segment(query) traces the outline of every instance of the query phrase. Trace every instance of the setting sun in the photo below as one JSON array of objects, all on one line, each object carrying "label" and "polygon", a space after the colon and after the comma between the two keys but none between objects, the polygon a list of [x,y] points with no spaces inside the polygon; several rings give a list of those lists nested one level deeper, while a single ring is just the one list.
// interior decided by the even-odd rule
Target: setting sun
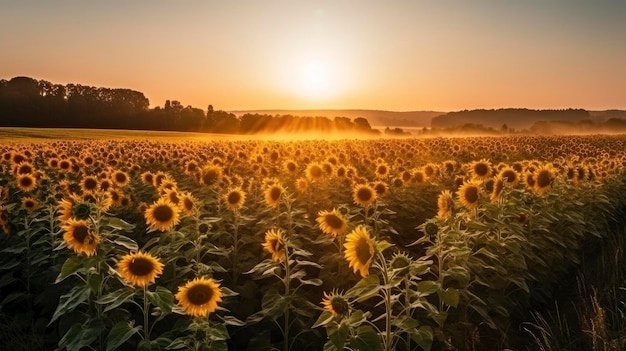
[{"label": "setting sun", "polygon": [[305,97],[312,98],[321,98],[326,96],[329,94],[332,77],[328,66],[323,62],[319,60],[311,60],[302,67],[301,77],[302,93]]}]

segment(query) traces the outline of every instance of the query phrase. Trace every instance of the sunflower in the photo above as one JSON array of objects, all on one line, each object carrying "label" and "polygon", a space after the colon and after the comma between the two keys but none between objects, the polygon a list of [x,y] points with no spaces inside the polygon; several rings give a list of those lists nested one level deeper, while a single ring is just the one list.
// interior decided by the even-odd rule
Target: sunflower
[{"label": "sunflower", "polygon": [[323,233],[333,236],[342,235],[346,232],[347,228],[347,220],[338,210],[334,209],[332,211],[328,211],[324,210],[319,212],[316,220],[320,227]]},{"label": "sunflower", "polygon": [[237,211],[241,209],[245,202],[246,194],[238,186],[237,188],[231,188],[224,194],[223,199],[229,209],[233,211]]},{"label": "sunflower", "polygon": [[222,301],[220,287],[219,283],[211,278],[195,278],[195,279],[178,288],[178,292],[175,296],[181,306],[186,314],[196,317],[205,317],[209,313],[214,312],[217,308],[217,304]]},{"label": "sunflower", "polygon": [[170,231],[179,221],[180,208],[164,198],[160,198],[155,202],[143,213],[150,230]]},{"label": "sunflower", "polygon": [[471,170],[472,178],[476,180],[482,180],[487,178],[491,176],[492,170],[492,166],[491,162],[485,159],[481,159],[480,161],[474,161],[470,166]]},{"label": "sunflower", "polygon": [[290,160],[286,160],[283,164],[283,168],[286,172],[288,174],[295,174],[298,169],[298,165],[294,160],[288,159]]},{"label": "sunflower", "polygon": [[119,170],[115,171],[111,174],[111,179],[117,187],[122,187],[126,185],[130,182],[130,179],[127,173],[123,171]]},{"label": "sunflower", "polygon": [[96,252],[96,245],[100,242],[100,238],[97,234],[93,232],[90,226],[90,222],[86,220],[75,220],[71,218],[67,220],[66,224],[62,225],[61,227],[64,232],[63,237],[68,247],[78,254],[81,252],[88,256],[93,256]]},{"label": "sunflower", "polygon": [[347,314],[350,309],[350,305],[346,297],[333,291],[330,295],[325,292],[323,294],[323,298],[321,303],[326,311],[330,312],[333,316],[342,316]]},{"label": "sunflower", "polygon": [[388,189],[388,184],[383,181],[377,181],[372,184],[371,185],[375,191],[378,197],[382,197],[387,193]]},{"label": "sunflower", "polygon": [[452,214],[452,210],[453,200],[452,193],[448,190],[443,190],[438,197],[437,201],[438,209],[437,216],[440,218],[448,218]]},{"label": "sunflower", "polygon": [[285,247],[284,239],[282,230],[268,230],[265,235],[265,242],[261,245],[265,250],[272,254],[272,260],[276,262],[284,262],[286,258]]},{"label": "sunflower", "polygon": [[29,192],[35,188],[36,186],[36,177],[31,174],[19,174],[17,177],[17,185],[21,190],[25,192]]},{"label": "sunflower", "polygon": [[214,165],[209,165],[202,169],[200,178],[201,184],[208,186],[212,186],[220,183],[222,178],[223,171],[221,167]]},{"label": "sunflower", "polygon": [[166,198],[168,201],[175,205],[176,205],[180,206],[180,202],[181,200],[180,195],[176,189],[169,189],[164,192],[164,193],[162,197]]},{"label": "sunflower", "polygon": [[319,163],[315,162],[308,164],[305,170],[305,175],[306,177],[311,183],[319,181],[324,177],[324,171],[322,167]]},{"label": "sunflower", "polygon": [[497,202],[499,199],[503,191],[506,180],[504,179],[499,175],[494,178],[494,182],[492,192],[491,190],[490,198],[492,202]]},{"label": "sunflower", "polygon": [[466,209],[470,210],[474,209],[478,207],[478,201],[481,193],[480,188],[480,183],[476,181],[472,181],[468,182],[465,182],[458,191],[457,194],[461,203]]},{"label": "sunflower", "polygon": [[377,197],[376,192],[372,187],[366,184],[357,184],[353,189],[353,199],[356,204],[365,207],[367,207],[373,204]]},{"label": "sunflower", "polygon": [[303,177],[296,179],[295,186],[297,191],[303,194],[306,193],[309,187],[309,183],[307,179]]},{"label": "sunflower", "polygon": [[198,163],[194,160],[188,160],[185,164],[184,169],[184,173],[187,175],[192,175],[199,171],[199,167]]},{"label": "sunflower", "polygon": [[22,204],[22,208],[23,208],[29,211],[33,211],[37,209],[39,206],[39,205],[38,201],[30,197],[24,197],[21,202]]},{"label": "sunflower", "polygon": [[142,182],[147,185],[153,185],[154,183],[154,174],[148,171],[144,172],[140,175],[140,177]]},{"label": "sunflower", "polygon": [[21,174],[31,174],[35,172],[35,168],[34,167],[30,162],[24,161],[14,167],[14,175]]},{"label": "sunflower", "polygon": [[374,257],[375,251],[373,242],[365,226],[360,225],[347,235],[344,245],[345,250],[344,255],[345,258],[355,274],[359,270],[361,277],[367,277],[369,274],[369,268]]},{"label": "sunflower", "polygon": [[193,196],[190,192],[185,192],[180,195],[180,201],[178,205],[184,215],[191,215],[197,207],[196,204],[199,200]]},{"label": "sunflower", "polygon": [[83,193],[91,193],[97,191],[99,187],[99,183],[98,179],[94,176],[86,176],[81,179],[80,183],[80,187]]},{"label": "sunflower", "polygon": [[125,281],[134,286],[139,287],[145,287],[152,283],[154,283],[157,277],[163,273],[163,264],[159,260],[148,253],[145,253],[141,252],[131,253],[123,256],[117,265],[117,271]]},{"label": "sunflower", "polygon": [[511,167],[506,166],[508,167],[505,167],[501,170],[500,171],[498,175],[510,185],[513,186],[517,185],[520,179],[520,175],[519,174],[516,170]]},{"label": "sunflower", "polygon": [[535,171],[534,176],[534,180],[535,182],[534,187],[535,191],[539,194],[543,194],[550,189],[555,176],[554,168],[547,164],[540,167]]},{"label": "sunflower", "polygon": [[264,197],[266,202],[269,207],[275,208],[279,205],[280,201],[280,199],[285,190],[280,184],[274,184],[266,188],[264,193]]}]

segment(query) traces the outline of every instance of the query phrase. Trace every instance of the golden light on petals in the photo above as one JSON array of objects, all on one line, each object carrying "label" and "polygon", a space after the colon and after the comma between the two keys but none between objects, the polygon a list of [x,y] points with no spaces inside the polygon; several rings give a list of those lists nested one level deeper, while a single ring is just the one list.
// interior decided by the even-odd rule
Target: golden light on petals
[{"label": "golden light on petals", "polygon": [[169,201],[165,198],[160,198],[145,210],[144,215],[146,222],[150,229],[154,230],[165,231],[171,230],[179,222],[180,208]]},{"label": "golden light on petals", "polygon": [[181,306],[186,314],[196,317],[204,317],[209,313],[214,312],[217,308],[218,303],[222,301],[220,287],[219,283],[211,278],[195,278],[194,280],[187,282],[184,286],[180,286],[175,296]]},{"label": "golden light on petals", "polygon": [[342,316],[347,314],[350,309],[350,305],[347,299],[343,296],[334,292],[329,295],[324,291],[323,298],[321,303],[324,309],[325,310],[336,316]]},{"label": "golden light on petals", "polygon": [[88,220],[75,220],[71,218],[60,228],[64,231],[63,238],[69,248],[73,250],[76,253],[83,253],[88,256],[93,256],[96,252],[97,245],[100,242],[100,238],[92,229]]},{"label": "golden light on petals", "polygon": [[278,206],[280,202],[281,197],[285,190],[281,185],[277,184],[274,184],[270,186],[264,191],[264,197],[267,205],[270,207],[274,208]]},{"label": "golden light on petals", "polygon": [[481,191],[480,187],[480,183],[475,181],[465,182],[458,191],[457,194],[461,203],[466,209],[470,210],[477,209]]},{"label": "golden light on petals", "polygon": [[438,197],[437,201],[438,209],[437,216],[440,218],[448,218],[452,214],[452,210],[453,200],[452,193],[448,190],[443,190]]},{"label": "golden light on petals", "polygon": [[286,258],[283,233],[285,233],[281,230],[268,230],[265,235],[265,240],[262,246],[265,250],[272,254],[272,260],[276,262],[284,262]]},{"label": "golden light on petals", "polygon": [[347,231],[347,220],[338,210],[334,209],[331,211],[325,211],[327,210],[320,211],[316,220],[319,225],[321,230],[326,234],[333,236],[342,235]]},{"label": "golden light on petals", "polygon": [[375,251],[373,242],[366,227],[362,225],[360,225],[347,235],[344,245],[345,250],[344,252],[344,256],[355,274],[358,271],[361,277],[367,277],[369,274],[369,268],[374,257]]},{"label": "golden light on petals", "polygon": [[138,252],[125,255],[117,264],[117,270],[124,280],[130,284],[137,287],[144,287],[155,282],[157,277],[159,277],[163,272],[163,264],[149,253]]},{"label": "golden light on petals", "polygon": [[36,177],[31,174],[18,174],[17,177],[16,182],[17,180],[17,185],[21,190],[25,192],[29,192],[33,190],[36,186],[37,180],[36,182]]},{"label": "golden light on petals", "polygon": [[370,186],[366,184],[357,184],[353,189],[353,199],[356,204],[365,207],[372,205],[375,201],[377,196],[375,190]]},{"label": "golden light on petals", "polygon": [[231,188],[224,194],[223,199],[226,205],[229,209],[233,211],[237,211],[241,209],[245,202],[246,194],[238,186],[237,188]]}]

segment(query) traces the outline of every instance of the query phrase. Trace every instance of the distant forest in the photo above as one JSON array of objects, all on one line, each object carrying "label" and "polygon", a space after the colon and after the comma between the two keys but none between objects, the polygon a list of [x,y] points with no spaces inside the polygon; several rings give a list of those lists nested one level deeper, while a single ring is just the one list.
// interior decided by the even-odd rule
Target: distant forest
[{"label": "distant forest", "polygon": [[190,106],[183,106],[178,100],[167,100],[163,107],[150,108],[150,103],[143,93],[128,89],[117,89],[71,84],[63,85],[26,77],[16,77],[9,80],[0,80],[0,126],[23,127],[94,128],[119,129],[155,130],[243,134],[286,132],[294,133],[317,132],[359,132],[376,134],[381,132],[371,127],[367,119],[360,117],[353,119],[345,117],[336,117],[332,120],[326,117],[301,117],[289,115],[271,115],[250,113],[239,116],[220,110],[215,110],[210,104],[206,111]]}]

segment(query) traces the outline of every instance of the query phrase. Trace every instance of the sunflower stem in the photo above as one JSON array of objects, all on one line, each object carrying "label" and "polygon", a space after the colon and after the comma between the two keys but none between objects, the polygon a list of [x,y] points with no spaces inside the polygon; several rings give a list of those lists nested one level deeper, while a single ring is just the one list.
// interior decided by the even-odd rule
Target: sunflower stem
[{"label": "sunflower stem", "polygon": [[378,257],[380,262],[380,268],[383,278],[383,282],[384,286],[383,293],[384,297],[386,318],[385,319],[385,332],[384,345],[386,351],[390,351],[392,343],[391,336],[391,322],[392,318],[391,303],[391,289],[389,286],[389,276],[385,258],[382,252],[377,252]]},{"label": "sunflower stem", "polygon": [[231,258],[232,274],[232,282],[233,286],[237,287],[238,273],[237,266],[238,244],[239,239],[238,236],[239,218],[238,211],[234,211],[234,220],[233,227],[234,225],[233,236],[233,250]]},{"label": "sunflower stem", "polygon": [[143,289],[143,298],[144,302],[143,306],[144,326],[144,340],[149,340],[149,317],[148,313],[149,311],[148,307],[147,290],[148,289],[146,284]]}]

